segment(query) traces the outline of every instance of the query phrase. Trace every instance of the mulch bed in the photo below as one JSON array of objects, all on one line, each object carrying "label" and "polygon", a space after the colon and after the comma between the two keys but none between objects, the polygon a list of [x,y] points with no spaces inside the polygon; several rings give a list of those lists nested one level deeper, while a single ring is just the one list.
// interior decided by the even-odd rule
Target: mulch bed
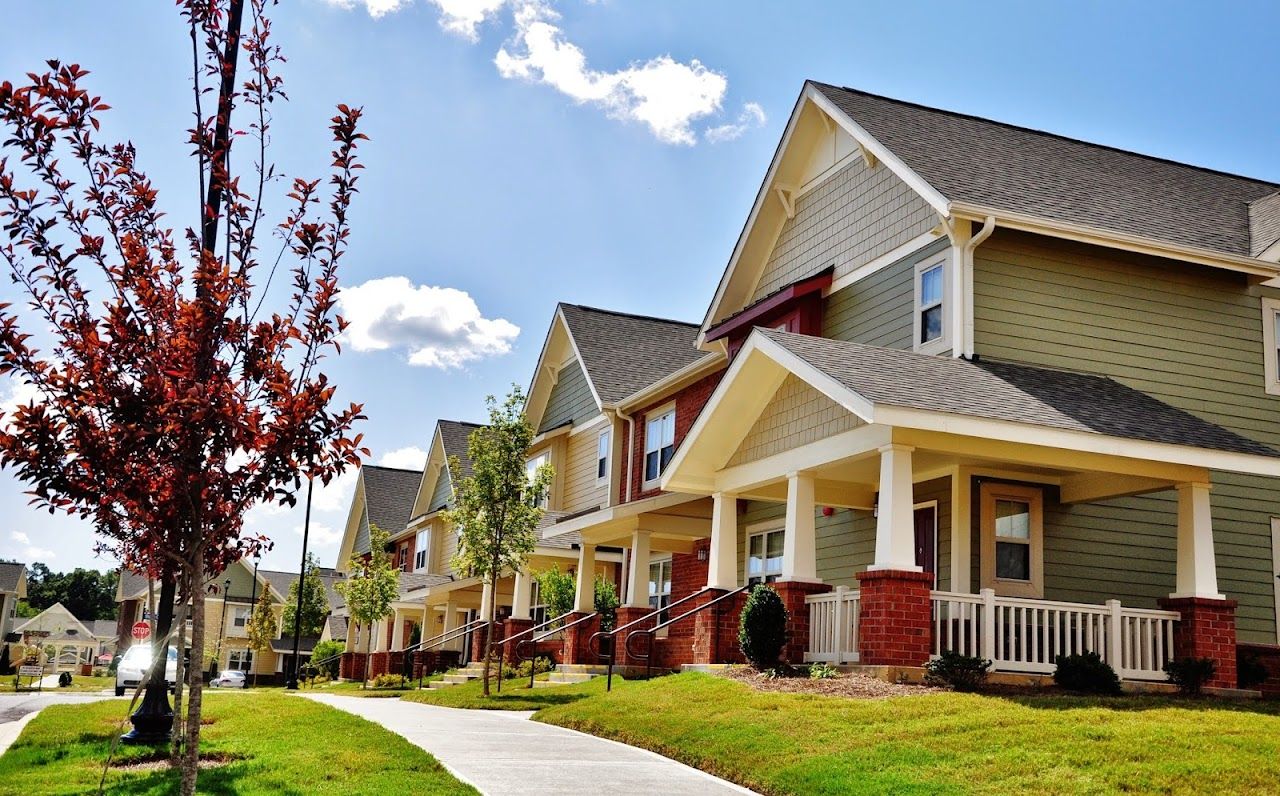
[{"label": "mulch bed", "polygon": [[[138,758],[127,759],[113,762],[111,766],[113,770],[140,772],[170,768],[169,755],[161,753]],[[222,766],[240,760],[246,759],[244,755],[218,753],[201,754],[198,763],[198,768],[202,770]]]},{"label": "mulch bed", "polygon": [[878,699],[939,693],[945,690],[928,686],[891,683],[862,673],[839,673],[833,678],[811,680],[805,670],[798,670],[796,676],[771,678],[749,667],[732,667],[715,673],[721,676],[741,682],[759,691],[807,694],[863,699]]}]

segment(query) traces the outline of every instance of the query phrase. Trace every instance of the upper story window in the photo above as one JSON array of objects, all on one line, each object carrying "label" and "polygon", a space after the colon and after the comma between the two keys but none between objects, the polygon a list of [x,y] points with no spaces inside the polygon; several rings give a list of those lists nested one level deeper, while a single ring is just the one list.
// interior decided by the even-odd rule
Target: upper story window
[{"label": "upper story window", "polygon": [[232,627],[236,629],[242,629],[246,627],[250,619],[253,608],[252,606],[233,606]]},{"label": "upper story window", "polygon": [[645,440],[644,479],[646,486],[651,485],[657,481],[674,454],[675,420],[675,406],[671,405],[654,412],[646,421]]},{"label": "upper story window", "polygon": [[397,556],[397,568],[403,572],[408,571],[409,563],[409,545],[407,541],[398,545]]},{"label": "upper story window", "polygon": [[[527,483],[532,484],[536,478],[536,475],[539,469],[550,462],[550,452],[546,451],[538,455],[527,460],[526,467]],[[545,492],[536,497],[536,504],[545,510],[548,506],[548,494]]]},{"label": "upper story window", "polygon": [[925,353],[938,353],[947,349],[949,342],[948,328],[949,312],[946,301],[948,274],[945,259],[930,258],[919,263],[915,267],[914,290],[913,349]]},{"label": "upper story window", "polygon": [[1262,319],[1263,327],[1265,388],[1267,393],[1280,395],[1280,299],[1262,298]]},{"label": "upper story window", "polygon": [[427,559],[429,547],[429,543],[430,527],[417,532],[415,539],[414,571],[425,571],[427,567]]},{"label": "upper story window", "polygon": [[775,529],[749,535],[747,549],[746,573],[748,585],[775,582],[781,575],[784,543],[784,529]]},{"label": "upper story window", "polygon": [[607,430],[600,433],[597,439],[596,474],[597,481],[603,481],[607,479],[609,474],[609,465],[611,432]]}]

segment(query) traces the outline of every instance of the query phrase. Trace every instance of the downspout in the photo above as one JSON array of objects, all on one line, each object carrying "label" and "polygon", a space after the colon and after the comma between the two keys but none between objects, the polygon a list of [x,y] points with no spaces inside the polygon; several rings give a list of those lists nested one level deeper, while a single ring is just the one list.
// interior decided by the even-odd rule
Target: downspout
[{"label": "downspout", "polygon": [[632,502],[632,483],[634,452],[634,417],[615,407],[614,411],[618,417],[626,422],[627,430],[625,438],[626,446],[626,467],[625,502]]},{"label": "downspout", "polygon": [[984,220],[983,226],[963,247],[962,259],[965,303],[964,324],[963,355],[965,359],[973,359],[974,352],[974,250],[993,233],[995,226],[995,216],[988,215]]},{"label": "downspout", "polygon": [[939,213],[940,225],[952,244],[952,258],[951,292],[952,314],[951,326],[953,356],[968,359],[974,356],[973,289],[973,251],[993,233],[995,225],[995,216],[987,216],[981,229],[971,236],[962,236],[956,224],[965,219],[956,219]]}]

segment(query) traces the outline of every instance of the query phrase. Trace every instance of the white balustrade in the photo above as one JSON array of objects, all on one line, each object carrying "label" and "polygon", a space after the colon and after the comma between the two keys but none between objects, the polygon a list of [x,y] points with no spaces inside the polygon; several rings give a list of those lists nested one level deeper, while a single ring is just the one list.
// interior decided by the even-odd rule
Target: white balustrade
[{"label": "white balustrade", "polygon": [[859,611],[859,591],[840,586],[831,592],[809,595],[806,599],[809,612],[809,648],[805,655],[807,662],[854,663],[858,661],[857,647]]}]

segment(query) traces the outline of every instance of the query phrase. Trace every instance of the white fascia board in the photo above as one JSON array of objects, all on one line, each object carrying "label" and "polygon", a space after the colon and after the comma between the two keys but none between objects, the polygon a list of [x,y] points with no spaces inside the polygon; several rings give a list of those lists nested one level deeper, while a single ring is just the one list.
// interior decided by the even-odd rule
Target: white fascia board
[{"label": "white fascia board", "polygon": [[980,220],[989,216],[995,218],[997,226],[1170,259],[1174,259],[1248,274],[1266,279],[1280,277],[1280,264],[1243,256],[1227,254],[1124,233],[959,202],[952,203],[952,212],[958,217]]},{"label": "white fascia board", "polygon": [[622,521],[649,512],[680,505],[700,498],[702,496],[675,492],[665,492],[659,495],[605,508],[559,523],[544,531],[544,538],[553,538],[567,533],[578,532],[600,525]]},{"label": "white fascia board", "polygon": [[876,422],[875,407],[873,403],[831,377],[823,371],[807,362],[775,341],[754,330],[743,349],[745,353],[750,346],[764,354],[793,374],[868,424]]},{"label": "white fascia board", "polygon": [[885,405],[877,406],[877,420],[886,425],[1047,447],[1149,461],[1280,478],[1280,458],[1121,438],[1095,433],[1052,428],[1036,425]]}]

